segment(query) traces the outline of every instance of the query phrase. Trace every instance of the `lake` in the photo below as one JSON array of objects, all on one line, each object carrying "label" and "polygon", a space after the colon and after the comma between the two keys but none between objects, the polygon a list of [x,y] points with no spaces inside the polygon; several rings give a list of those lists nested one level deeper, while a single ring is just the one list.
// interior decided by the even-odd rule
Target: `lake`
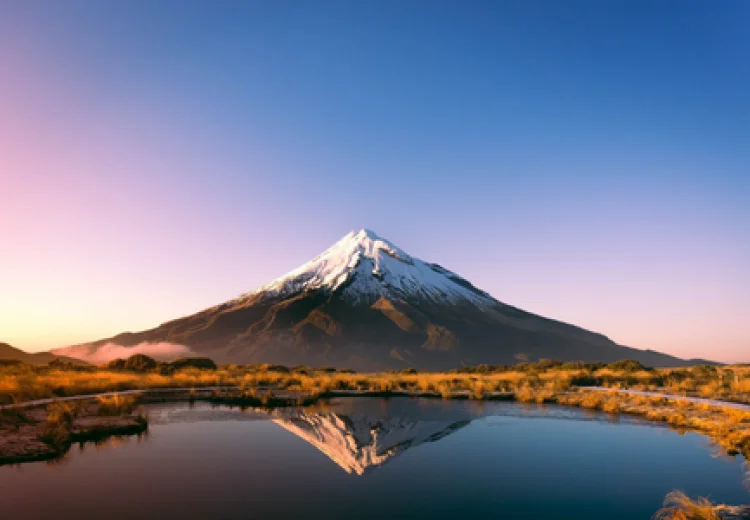
[{"label": "lake", "polygon": [[151,419],[148,435],[74,447],[62,460],[0,467],[0,505],[4,518],[25,520],[59,518],[123,520],[172,518],[187,519],[456,519],[469,517],[515,519],[648,519],[658,510],[665,495],[675,489],[732,504],[750,503],[743,458],[718,456],[705,437],[694,433],[681,434],[665,427],[635,419],[561,407],[500,402],[451,401],[402,398],[340,398],[314,407],[267,412],[198,403],[159,404],[146,406]]}]

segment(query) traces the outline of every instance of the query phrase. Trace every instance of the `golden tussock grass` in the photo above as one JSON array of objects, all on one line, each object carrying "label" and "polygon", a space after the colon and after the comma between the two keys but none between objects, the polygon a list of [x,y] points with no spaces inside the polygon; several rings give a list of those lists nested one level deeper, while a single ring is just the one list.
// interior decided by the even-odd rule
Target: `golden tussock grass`
[{"label": "golden tussock grass", "polygon": [[708,500],[704,498],[692,499],[686,495],[681,491],[671,491],[665,498],[664,507],[657,512],[654,516],[654,520],[721,520],[721,517],[716,513],[717,508]]},{"label": "golden tussock grass", "polygon": [[701,497],[695,499],[691,498],[681,491],[675,490],[668,494],[664,499],[664,506],[653,516],[654,520],[721,520],[733,518],[737,519],[744,518],[750,518],[750,506],[731,506],[723,504],[713,504],[706,498]]},{"label": "golden tussock grass", "polygon": [[104,416],[109,416],[128,415],[135,411],[137,404],[137,397],[130,395],[125,396],[116,394],[112,396],[99,396],[97,399],[97,415]]},{"label": "golden tussock grass", "polygon": [[40,437],[44,442],[53,446],[61,447],[68,443],[71,436],[70,431],[75,420],[80,410],[80,403],[72,402],[54,402],[47,407],[47,417],[43,432]]},{"label": "golden tussock grass", "polygon": [[701,367],[653,370],[612,368],[626,365],[619,363],[597,368],[568,368],[564,365],[545,366],[541,363],[521,365],[500,370],[408,373],[389,372],[368,374],[359,374],[304,368],[290,370],[284,367],[227,365],[218,370],[183,369],[170,374],[128,372],[103,369],[73,370],[20,366],[0,367],[0,401],[3,396],[20,401],[53,396],[65,396],[134,389],[231,385],[241,387],[264,387],[269,386],[321,393],[333,390],[416,391],[440,393],[446,389],[480,394],[495,392],[512,392],[521,388],[544,389],[560,393],[572,387],[595,385],[621,389],[639,389],[750,402],[750,367]]}]

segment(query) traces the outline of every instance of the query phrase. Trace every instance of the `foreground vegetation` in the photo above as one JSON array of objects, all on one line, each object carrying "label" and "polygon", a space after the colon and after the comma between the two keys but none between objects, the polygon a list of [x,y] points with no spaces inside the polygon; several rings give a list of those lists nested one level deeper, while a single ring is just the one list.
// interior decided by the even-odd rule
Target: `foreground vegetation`
[{"label": "foreground vegetation", "polygon": [[741,519],[750,517],[750,507],[746,506],[737,506],[715,505],[705,498],[692,499],[680,491],[673,491],[667,495],[664,501],[664,507],[654,515],[654,520],[720,520]]},{"label": "foreground vegetation", "polygon": [[127,360],[117,360],[104,366],[75,366],[61,363],[37,366],[0,361],[0,404],[46,398],[138,389],[186,387],[235,386],[243,388],[273,386],[279,388],[321,393],[330,390],[424,391],[450,394],[459,391],[472,392],[477,397],[493,392],[516,392],[522,389],[560,391],[575,387],[597,386],[610,388],[658,392],[662,394],[710,398],[741,403],[750,403],[750,365],[718,366],[702,366],[674,369],[651,369],[633,361],[623,361],[607,365],[598,363],[567,363],[545,361],[508,366],[479,366],[438,373],[410,370],[362,374],[329,368],[287,367],[271,365],[225,365],[217,368],[209,359],[181,359],[172,363],[159,363],[145,356],[137,355]]},{"label": "foreground vegetation", "polygon": [[7,408],[0,410],[0,464],[15,463],[56,458],[65,453],[74,442],[98,441],[116,435],[128,435],[141,433],[147,428],[148,422],[146,417],[139,412],[135,396],[115,396],[103,397],[89,401],[55,401],[45,407],[37,407],[27,410],[16,408]]},{"label": "foreground vegetation", "polygon": [[[266,405],[310,402],[318,398],[345,393],[363,393],[419,395],[444,398],[513,399],[524,402],[551,403],[599,410],[610,413],[625,413],[668,424],[678,429],[701,431],[728,452],[750,456],[750,413],[717,404],[692,403],[669,396],[696,396],[750,403],[750,366],[700,366],[676,369],[650,369],[630,360],[611,364],[565,363],[550,361],[512,366],[479,366],[438,373],[420,372],[410,370],[362,374],[328,368],[288,367],[269,365],[226,365],[219,368],[207,359],[180,360],[170,364],[160,363],[138,354],[127,360],[118,360],[101,367],[53,364],[45,366],[17,364],[0,365],[0,404],[40,399],[139,389],[221,387],[226,390],[215,395],[215,399],[251,405]],[[588,390],[591,386],[661,392],[664,396],[646,396]]]}]

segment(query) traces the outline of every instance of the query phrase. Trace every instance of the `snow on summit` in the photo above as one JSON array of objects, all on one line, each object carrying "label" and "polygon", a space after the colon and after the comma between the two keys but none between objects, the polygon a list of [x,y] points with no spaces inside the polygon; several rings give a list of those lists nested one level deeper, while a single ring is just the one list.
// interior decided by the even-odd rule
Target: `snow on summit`
[{"label": "snow on summit", "polygon": [[382,296],[404,300],[427,299],[437,302],[448,300],[453,303],[470,303],[479,306],[497,303],[494,299],[455,274],[435,264],[430,264],[411,256],[395,245],[367,228],[356,232],[350,232],[324,252],[300,267],[246,295],[259,295],[277,297],[285,297],[307,291],[316,290],[335,291],[342,287],[342,297],[354,303],[372,303]]}]

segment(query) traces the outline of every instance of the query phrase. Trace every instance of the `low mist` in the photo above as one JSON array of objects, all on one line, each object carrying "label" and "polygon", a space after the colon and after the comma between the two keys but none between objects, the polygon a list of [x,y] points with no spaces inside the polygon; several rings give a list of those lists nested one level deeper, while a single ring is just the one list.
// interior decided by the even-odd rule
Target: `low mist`
[{"label": "low mist", "polygon": [[125,359],[136,354],[143,354],[160,361],[170,361],[180,357],[193,356],[193,352],[188,346],[166,342],[143,342],[133,346],[125,346],[109,343],[100,346],[86,345],[81,345],[56,349],[53,354],[73,357],[94,364],[102,364],[120,358]]}]

